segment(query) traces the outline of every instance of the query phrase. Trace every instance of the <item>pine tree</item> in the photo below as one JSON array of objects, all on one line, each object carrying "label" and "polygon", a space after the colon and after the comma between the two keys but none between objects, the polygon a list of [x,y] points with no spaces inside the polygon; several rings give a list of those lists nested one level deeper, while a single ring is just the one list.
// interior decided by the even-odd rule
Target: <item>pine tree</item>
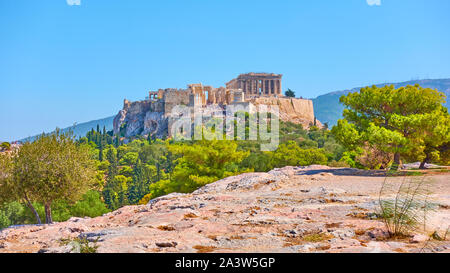
[{"label": "pine tree", "polygon": [[103,145],[100,145],[99,152],[99,161],[101,161],[102,163],[103,159]]}]

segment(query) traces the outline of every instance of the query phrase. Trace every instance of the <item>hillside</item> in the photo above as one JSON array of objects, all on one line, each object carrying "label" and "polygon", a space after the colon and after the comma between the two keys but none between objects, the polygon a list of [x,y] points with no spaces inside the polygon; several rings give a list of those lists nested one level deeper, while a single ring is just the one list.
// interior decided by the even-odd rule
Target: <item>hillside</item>
[{"label": "hillside", "polygon": [[[351,89],[333,92],[323,95],[319,96],[313,100],[314,107],[314,111],[317,118],[319,120],[323,123],[328,123],[329,126],[335,125],[338,119],[342,118],[342,112],[344,108],[339,102],[339,98],[343,95],[345,95],[351,92],[355,92],[360,91],[361,87]],[[421,85],[422,87],[436,89],[446,94],[449,99],[450,95],[450,79],[437,79],[433,80],[420,80],[410,81],[398,83],[391,83],[377,84],[378,87],[394,84],[395,87],[397,88],[408,85],[413,85],[417,83]],[[446,104],[447,108],[450,108],[450,100],[448,99]]]},{"label": "hillside", "polygon": [[[282,252],[418,252],[423,251],[450,252],[450,241],[441,241],[438,246],[424,243],[428,238],[416,230],[415,236],[399,240],[389,239],[383,222],[376,217],[378,194],[384,178],[376,172],[345,168],[334,168],[316,165],[306,167],[288,167],[273,170],[267,173],[249,173],[226,178],[203,187],[190,194],[172,194],[151,200],[147,205],[124,207],[96,218],[72,218],[67,221],[48,225],[30,225],[6,228],[0,231],[0,252],[38,252],[42,253],[65,252],[80,252],[80,239],[86,239],[91,247],[98,252],[183,252]],[[431,196],[438,206],[436,211],[428,214],[427,231],[430,235],[433,230],[445,231],[450,223],[450,187],[448,173],[429,174],[434,179],[437,192]],[[402,177],[392,178],[392,183],[401,183]]]},{"label": "hillside", "polygon": [[[62,129],[63,132],[68,132],[66,131],[72,130],[75,136],[77,137],[81,137],[85,136],[87,132],[93,128],[96,129],[98,124],[102,130],[105,125],[106,130],[109,131],[113,129],[113,122],[114,116],[113,116],[105,118],[77,124],[74,126],[67,127]],[[32,137],[25,138],[21,140],[19,140],[23,142],[35,140],[36,136],[32,136]]]}]

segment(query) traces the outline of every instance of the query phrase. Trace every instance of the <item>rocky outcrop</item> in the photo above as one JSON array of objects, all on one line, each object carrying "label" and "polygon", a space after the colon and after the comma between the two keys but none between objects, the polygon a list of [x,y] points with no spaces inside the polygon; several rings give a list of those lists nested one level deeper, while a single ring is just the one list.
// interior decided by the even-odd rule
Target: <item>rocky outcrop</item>
[{"label": "rocky outcrop", "polygon": [[162,138],[167,135],[168,119],[164,112],[164,106],[162,101],[153,101],[147,100],[143,101],[129,102],[128,100],[124,100],[124,106],[114,118],[113,125],[114,134],[119,135],[119,134],[126,137],[133,137],[139,135],[154,135],[158,138]]},{"label": "rocky outcrop", "polygon": [[[152,200],[146,205],[125,207],[97,218],[72,218],[65,222],[48,225],[11,227],[0,231],[0,252],[77,252],[81,249],[79,238],[96,247],[98,252],[417,252],[421,251],[450,252],[450,241],[442,241],[426,245],[427,238],[419,234],[400,240],[387,239],[384,225],[376,216],[378,193],[384,179],[375,172],[344,168],[332,168],[324,166],[287,167],[264,173],[249,173],[226,178],[203,187],[190,194],[175,193]],[[431,175],[439,191],[433,197],[433,202],[439,205],[427,224],[427,229],[444,231],[450,223],[450,186],[448,173]]]},{"label": "rocky outcrop", "polygon": [[297,124],[302,124],[304,128],[308,128],[315,123],[319,127],[323,127],[319,120],[315,120],[314,109],[313,105],[312,100],[304,99],[281,97],[282,98],[272,97],[259,97],[251,100],[251,103],[255,105],[278,105],[280,113],[280,120],[287,122],[291,122]]},{"label": "rocky outcrop", "polygon": [[[187,105],[188,101],[188,97],[184,97],[178,94],[187,94],[187,92],[178,92],[167,92],[162,99],[154,101],[149,100],[132,102],[125,100],[123,109],[119,111],[113,122],[114,134],[119,134],[127,138],[139,135],[154,135],[159,138],[170,135],[168,127],[170,120],[173,107],[177,105]],[[261,105],[278,105],[280,113],[280,120],[286,122],[291,122],[297,124],[301,124],[307,129],[314,124],[321,128],[322,124],[315,119],[313,105],[311,100],[292,98],[264,97],[257,97],[249,100],[250,103],[256,106]],[[209,105],[209,108],[202,107],[205,114],[212,109],[224,110],[223,106],[215,105]]]}]

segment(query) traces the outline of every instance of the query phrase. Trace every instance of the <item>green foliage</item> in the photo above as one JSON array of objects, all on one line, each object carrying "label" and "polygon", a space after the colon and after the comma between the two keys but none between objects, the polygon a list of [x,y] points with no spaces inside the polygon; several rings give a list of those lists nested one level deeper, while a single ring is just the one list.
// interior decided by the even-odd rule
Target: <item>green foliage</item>
[{"label": "green foliage", "polygon": [[[99,192],[91,190],[84,194],[81,200],[77,201],[74,205],[70,205],[67,201],[61,200],[55,201],[52,205],[52,219],[58,222],[65,221],[74,216],[79,217],[95,217],[103,215],[109,211],[103,201],[101,200]],[[31,211],[25,205],[15,201],[7,203],[0,207],[0,228],[7,227],[13,225],[32,224],[36,223],[35,217]],[[43,204],[34,202],[33,206],[41,217],[45,217],[45,210]]]},{"label": "green foliage", "polygon": [[21,224],[25,222],[25,212],[26,208],[18,202],[9,202],[11,203],[7,203],[1,207],[0,208],[0,229],[3,228],[13,225],[16,225]]},{"label": "green foliage", "polygon": [[169,150],[173,153],[180,156],[169,180],[162,180],[150,186],[150,191],[152,198],[172,192],[180,192],[184,193],[191,192],[202,186],[229,176],[235,175],[245,171],[245,170],[239,167],[239,163],[250,153],[242,151],[237,151],[237,143],[230,141],[215,141],[201,141],[193,145],[183,144],[176,144],[169,146]]},{"label": "green foliage", "polygon": [[[0,176],[1,194],[6,192],[9,199],[25,203],[29,206],[31,210],[35,210],[32,205],[33,202],[38,202],[44,204],[46,212],[45,214],[47,223],[52,223],[51,205],[58,200],[63,200],[69,202],[76,202],[81,196],[95,182],[96,166],[91,157],[90,148],[86,145],[81,145],[75,142],[70,133],[63,134],[57,129],[54,133],[40,136],[33,142],[23,144],[20,148],[17,153],[13,154],[4,175]],[[38,222],[40,221],[39,216],[35,213]],[[0,197],[5,197],[4,193]]]},{"label": "green foliage", "polygon": [[392,86],[362,88],[360,92],[350,93],[346,96],[341,97],[340,101],[348,108],[343,111],[344,119],[338,121],[337,126],[333,127],[332,131],[336,139],[349,150],[358,150],[358,148],[367,147],[389,153],[395,154],[394,160],[399,163],[401,157],[419,160],[439,154],[439,147],[449,141],[450,129],[450,118],[446,108],[442,105],[445,101],[445,95],[435,90],[416,85],[403,87],[396,89]]},{"label": "green foliage", "polygon": [[109,177],[105,186],[102,193],[105,201],[109,209],[114,210],[126,205],[130,204],[128,200],[128,191],[129,183],[132,182],[132,178],[121,175],[117,175],[113,177]]},{"label": "green foliage", "polygon": [[0,150],[5,150],[7,151],[11,149],[11,144],[8,142],[4,142],[0,144]]},{"label": "green foliage", "polygon": [[122,156],[119,162],[120,165],[124,165],[131,166],[135,165],[139,156],[140,155],[136,152],[128,152]]},{"label": "green foliage", "polygon": [[285,92],[285,96],[288,97],[296,98],[295,97],[295,92],[290,89],[289,89]]},{"label": "green foliage", "polygon": [[105,204],[101,199],[100,193],[97,191],[91,190],[83,195],[83,198],[70,208],[70,215],[78,217],[97,217],[109,212],[109,211]]},{"label": "green foliage", "polygon": [[327,157],[323,149],[303,149],[297,145],[294,141],[289,141],[289,142],[281,144],[278,149],[274,152],[269,152],[271,156],[271,160],[270,167],[272,168],[288,166],[303,166],[315,164],[327,165]]}]

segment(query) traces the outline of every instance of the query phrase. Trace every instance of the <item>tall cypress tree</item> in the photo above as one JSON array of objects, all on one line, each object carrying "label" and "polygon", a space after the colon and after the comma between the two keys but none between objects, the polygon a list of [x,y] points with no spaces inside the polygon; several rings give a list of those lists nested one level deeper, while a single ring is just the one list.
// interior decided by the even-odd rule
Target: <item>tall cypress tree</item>
[{"label": "tall cypress tree", "polygon": [[101,161],[102,163],[103,159],[103,145],[100,145],[99,152],[99,161]]},{"label": "tall cypress tree", "polygon": [[135,204],[137,203],[148,193],[149,189],[149,178],[146,172],[145,168],[140,159],[139,158],[135,165],[134,169],[133,182],[130,187],[129,191],[129,195],[128,198],[131,204]]}]

